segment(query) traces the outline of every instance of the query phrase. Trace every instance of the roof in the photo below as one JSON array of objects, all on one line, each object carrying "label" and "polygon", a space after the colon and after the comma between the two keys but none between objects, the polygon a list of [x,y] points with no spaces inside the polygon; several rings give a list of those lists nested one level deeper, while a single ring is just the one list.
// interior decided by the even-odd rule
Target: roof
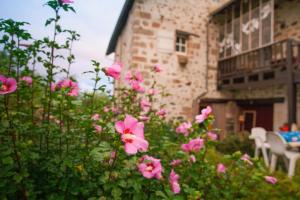
[{"label": "roof", "polygon": [[112,35],[108,46],[106,51],[106,55],[108,55],[114,52],[117,44],[118,38],[122,32],[127,22],[130,10],[132,9],[134,2],[134,0],[126,0],[123,7],[117,22]]},{"label": "roof", "polygon": [[213,16],[218,14],[224,10],[226,8],[235,2],[237,0],[230,0],[228,1],[221,6],[211,12],[210,15]]},{"label": "roof", "polygon": [[[127,22],[129,14],[133,6],[134,2],[134,0],[126,0],[126,2],[125,2],[119,17],[115,27],[106,51],[106,55],[108,55],[114,52],[117,44],[118,39],[124,28]],[[228,0],[228,1],[218,8],[210,13],[213,16],[219,13],[225,9],[227,7],[236,1],[237,0]]]}]

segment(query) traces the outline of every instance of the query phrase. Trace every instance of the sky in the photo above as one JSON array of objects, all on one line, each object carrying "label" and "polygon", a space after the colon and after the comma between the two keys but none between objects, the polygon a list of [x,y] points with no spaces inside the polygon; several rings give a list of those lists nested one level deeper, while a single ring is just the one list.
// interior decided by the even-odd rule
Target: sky
[{"label": "sky", "polygon": [[[74,12],[62,13],[62,19],[60,23],[62,27],[67,29],[76,30],[81,36],[80,40],[74,44],[73,51],[76,59],[75,62],[71,68],[71,74],[77,78],[80,88],[84,91],[93,89],[93,82],[90,77],[82,72],[92,70],[90,60],[93,59],[99,61],[103,67],[107,66],[113,62],[113,55],[107,56],[105,54],[106,49],[125,0],[74,0],[73,6],[76,11],[75,15]],[[0,18],[5,19],[11,18],[11,19],[19,21],[25,21],[31,24],[27,27],[33,38],[40,39],[46,36],[53,36],[53,27],[46,27],[44,26],[46,19],[53,16],[53,11],[49,8],[43,5],[47,0],[0,0]],[[108,89],[112,90],[112,86],[106,76],[102,78],[102,83],[108,85]],[[65,63],[61,63],[61,65],[65,65]]]}]

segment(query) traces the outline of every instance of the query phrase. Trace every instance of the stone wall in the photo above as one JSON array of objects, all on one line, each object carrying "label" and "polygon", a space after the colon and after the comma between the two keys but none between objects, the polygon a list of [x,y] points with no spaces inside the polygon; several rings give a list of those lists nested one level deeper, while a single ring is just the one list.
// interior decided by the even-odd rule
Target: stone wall
[{"label": "stone wall", "polygon": [[[185,0],[177,0],[175,4],[173,0],[136,0],[130,14],[127,24],[118,41],[116,52],[116,60],[120,60],[128,68],[133,70],[137,69],[141,71],[145,79],[145,83],[146,89],[150,87],[153,81],[150,74],[153,66],[158,63],[162,66],[163,71],[155,76],[155,78],[164,92],[171,95],[160,99],[158,104],[165,104],[170,117],[186,116],[190,120],[198,111],[197,107],[198,105],[197,98],[202,95],[208,92],[206,78],[208,75],[208,83],[216,92],[216,84],[217,45],[216,41],[217,33],[213,34],[214,47],[209,50],[215,54],[211,61],[208,72],[207,70],[207,28],[208,16],[212,6],[218,5],[213,1]],[[175,50],[175,43],[176,31],[181,31],[189,33],[188,41],[187,62],[185,66],[180,65],[178,61],[179,57]],[[123,85],[124,79],[115,83],[116,88]]]},{"label": "stone wall", "polygon": [[300,41],[300,4],[299,0],[288,0],[284,1],[280,0],[277,0],[275,4],[274,28],[274,40],[277,41],[289,38],[292,38],[296,40]]},{"label": "stone wall", "polygon": [[[167,109],[169,118],[174,117],[183,116],[190,120],[198,112],[201,99],[213,98],[236,99],[261,98],[269,98],[286,97],[286,90],[284,86],[277,86],[260,89],[256,89],[229,91],[221,91],[217,90],[217,67],[219,50],[218,43],[218,28],[217,24],[214,20],[209,18],[209,14],[214,9],[218,7],[226,1],[180,0],[136,0],[130,14],[126,25],[118,41],[115,55],[117,61],[121,61],[125,67],[125,72],[129,69],[134,70],[139,69],[144,76],[146,88],[149,88],[155,79],[159,84],[159,88],[171,96],[158,99],[159,104],[165,104]],[[276,41],[288,38],[292,38],[300,40],[300,19],[299,15],[300,5],[299,0],[293,0],[283,1],[277,0],[275,4],[274,29],[274,40]],[[237,122],[239,112],[237,106],[234,106],[234,101],[229,103],[217,104],[212,105],[216,110],[217,119],[216,126],[226,130],[228,121],[232,120]],[[176,31],[183,31],[191,34],[188,39],[188,51],[186,56],[188,61],[185,66],[181,66],[178,61],[178,55],[175,51],[175,43]],[[287,121],[287,106],[286,99],[284,103],[274,103],[274,130],[278,130],[278,127]],[[154,78],[151,75],[152,67],[157,63],[161,64],[163,71]],[[116,88],[124,85],[124,80],[122,79],[114,84]],[[298,94],[298,110],[300,110],[300,97]],[[300,112],[298,112],[298,122],[300,122]],[[300,94],[300,87],[297,92]],[[237,125],[235,124],[235,132]]]}]

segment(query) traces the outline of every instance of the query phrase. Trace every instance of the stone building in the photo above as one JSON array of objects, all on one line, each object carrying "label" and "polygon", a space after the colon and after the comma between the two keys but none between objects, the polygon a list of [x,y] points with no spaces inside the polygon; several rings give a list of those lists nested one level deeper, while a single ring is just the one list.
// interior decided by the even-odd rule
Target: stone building
[{"label": "stone building", "polygon": [[[300,76],[298,71],[300,60],[300,46],[297,42],[300,38],[300,0],[282,1],[278,0],[148,0],[126,0],[107,49],[107,54],[115,53],[115,60],[123,63],[126,67],[124,71],[137,69],[141,71],[144,77],[146,89],[153,81],[150,75],[153,66],[158,63],[162,66],[163,71],[155,77],[157,81],[170,96],[159,99],[159,104],[165,104],[170,117],[184,116],[190,121],[205,105],[212,105],[216,118],[215,125],[226,132],[233,132],[250,129],[255,126],[261,126],[269,130],[276,130],[286,122],[300,122],[300,115],[297,119],[297,111],[299,107],[297,93]],[[124,85],[124,73],[121,79],[114,84],[116,88]]]}]

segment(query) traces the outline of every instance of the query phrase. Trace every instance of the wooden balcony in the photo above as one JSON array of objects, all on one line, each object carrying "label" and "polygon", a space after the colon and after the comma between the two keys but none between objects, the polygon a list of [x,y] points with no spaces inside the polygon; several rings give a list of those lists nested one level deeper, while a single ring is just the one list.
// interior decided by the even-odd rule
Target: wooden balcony
[{"label": "wooden balcony", "polygon": [[269,45],[227,58],[218,60],[218,88],[221,90],[228,89],[230,90],[248,88],[258,88],[276,84],[282,84],[286,83],[290,76],[293,76],[292,81],[300,83],[300,43],[290,39],[279,41]]}]

